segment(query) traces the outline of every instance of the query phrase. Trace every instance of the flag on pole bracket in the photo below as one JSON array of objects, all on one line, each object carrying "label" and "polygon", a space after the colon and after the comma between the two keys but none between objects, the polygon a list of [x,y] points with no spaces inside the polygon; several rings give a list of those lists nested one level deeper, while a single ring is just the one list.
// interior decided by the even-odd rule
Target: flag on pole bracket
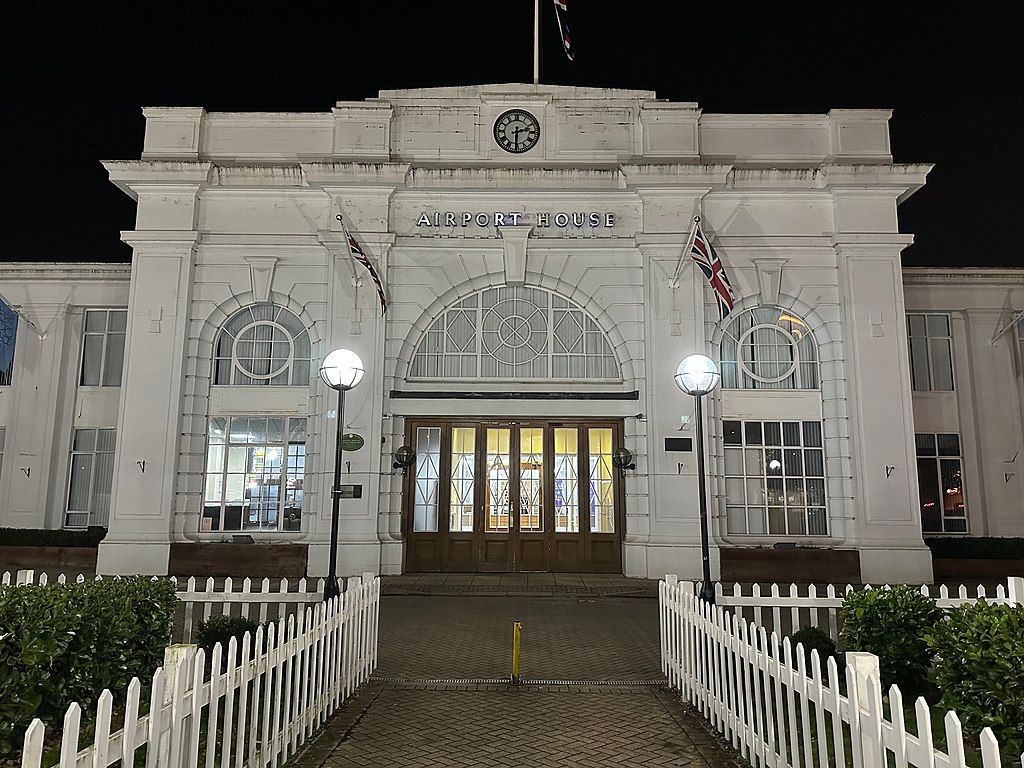
[{"label": "flag on pole bracket", "polygon": [[[695,216],[694,221],[694,228],[687,247],[684,253],[688,250],[692,259],[703,273],[714,292],[719,307],[721,320],[725,318],[732,310],[736,301],[736,295],[727,276],[723,263],[700,226],[700,216]],[[672,281],[677,281],[678,267]]]},{"label": "flag on pole bracket", "polygon": [[570,61],[574,61],[575,57],[575,53],[572,44],[567,19],[567,0],[553,0],[559,30],[565,54]]},{"label": "flag on pole bracket", "polygon": [[381,307],[382,316],[386,313],[388,304],[385,290],[382,281],[373,265],[357,241],[347,229],[344,224],[341,214],[337,214],[336,219],[341,223],[343,232],[350,252],[351,257],[361,264],[368,272],[376,288]]}]

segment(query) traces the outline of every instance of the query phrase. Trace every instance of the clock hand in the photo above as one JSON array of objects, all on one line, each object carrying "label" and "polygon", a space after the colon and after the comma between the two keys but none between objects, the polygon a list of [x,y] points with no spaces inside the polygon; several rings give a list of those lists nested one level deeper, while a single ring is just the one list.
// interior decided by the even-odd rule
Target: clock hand
[{"label": "clock hand", "polygon": [[517,126],[513,129],[514,137],[514,145],[519,147],[519,135],[523,129]]}]

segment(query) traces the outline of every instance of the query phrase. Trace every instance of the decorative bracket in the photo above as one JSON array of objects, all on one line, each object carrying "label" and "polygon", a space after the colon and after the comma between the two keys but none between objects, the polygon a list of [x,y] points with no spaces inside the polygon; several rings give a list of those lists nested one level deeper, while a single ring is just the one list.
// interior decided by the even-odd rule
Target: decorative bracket
[{"label": "decorative bracket", "polygon": [[506,285],[521,285],[525,283],[525,278],[527,254],[527,242],[532,230],[532,226],[509,226],[496,228],[503,241],[504,251],[503,255],[505,280]]},{"label": "decorative bracket", "polygon": [[783,268],[788,259],[779,257],[751,259],[756,269],[760,296],[760,303],[767,305],[778,305],[779,297],[781,290],[781,281]]},{"label": "decorative bracket", "polygon": [[257,302],[269,302],[273,278],[278,258],[272,257],[249,256],[244,257],[250,268],[250,276],[253,295]]}]

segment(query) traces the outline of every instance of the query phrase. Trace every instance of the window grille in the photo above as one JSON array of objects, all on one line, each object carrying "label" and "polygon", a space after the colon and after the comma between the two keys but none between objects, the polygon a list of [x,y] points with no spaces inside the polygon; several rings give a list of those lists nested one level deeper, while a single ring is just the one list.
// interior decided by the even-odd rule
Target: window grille
[{"label": "window grille", "polygon": [[805,322],[788,311],[778,307],[769,306],[754,308],[741,313],[727,326],[721,342],[722,387],[736,389],[816,389],[820,386],[816,343]]},{"label": "window grille", "polygon": [[88,309],[85,313],[81,367],[79,381],[81,386],[121,386],[126,334],[127,309]]},{"label": "window grille", "polygon": [[489,288],[464,298],[441,313],[425,332],[414,354],[410,374],[411,379],[477,379],[510,380],[554,379],[622,380],[618,362],[604,333],[590,315],[574,302],[542,288],[518,286]]},{"label": "window grille", "polygon": [[922,530],[926,533],[968,533],[968,526],[962,475],[962,458],[959,434],[916,433],[915,437],[921,510]]},{"label": "window grille", "polygon": [[771,536],[822,536],[828,534],[821,424],[816,421],[749,421],[727,420],[723,422],[727,527],[729,534]]},{"label": "window grille", "polygon": [[930,313],[908,313],[907,320],[912,382],[913,391],[954,391],[950,319],[948,314]]},{"label": "window grille", "polygon": [[211,418],[209,424],[204,508],[200,527],[202,531],[299,531],[301,527],[307,424],[306,417],[233,416]]},{"label": "window grille", "polygon": [[215,347],[214,376],[213,383],[218,385],[267,386],[300,386],[309,384],[311,372],[311,344],[307,330],[299,318],[285,308],[269,303],[261,303],[245,307],[230,318],[221,329]]},{"label": "window grille", "polygon": [[65,515],[65,528],[81,528],[89,526],[106,526],[109,514],[116,440],[116,428],[83,428],[74,430],[71,457],[71,464],[68,497]]}]

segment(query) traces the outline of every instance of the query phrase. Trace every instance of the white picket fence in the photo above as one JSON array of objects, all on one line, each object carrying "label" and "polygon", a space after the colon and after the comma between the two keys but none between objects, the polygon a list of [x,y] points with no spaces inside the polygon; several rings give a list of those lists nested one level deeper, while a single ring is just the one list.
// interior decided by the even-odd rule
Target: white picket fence
[{"label": "white picket fence", "polygon": [[[919,768],[966,768],[962,726],[955,712],[948,712],[944,719],[945,752],[935,746],[930,708],[923,698],[916,700],[913,734],[908,730],[901,693],[895,685],[888,690],[888,714],[884,710],[876,655],[863,653],[846,653],[845,695],[841,693],[838,668],[834,657],[822,662],[815,649],[807,657],[803,647],[751,623],[720,605],[711,605],[699,599],[691,582],[679,582],[671,575],[659,584],[662,668],[670,683],[756,768],[878,768],[915,766]],[[987,728],[981,732],[980,749],[984,768],[1000,768],[999,746],[991,730]]]},{"label": "white picket fence", "polygon": [[[806,627],[819,627],[835,640],[839,640],[839,626],[838,611],[842,605],[845,594],[854,590],[853,586],[838,587],[830,584],[820,591],[814,584],[801,588],[794,584],[783,587],[774,583],[764,591],[758,584],[743,586],[735,583],[728,593],[721,583],[715,583],[716,604],[730,608],[733,613],[780,635],[787,635]],[[1009,577],[1006,584],[997,585],[992,595],[981,585],[970,588],[960,585],[952,590],[943,584],[936,589],[926,585],[919,587],[922,594],[935,600],[937,606],[944,608],[956,607],[983,598],[989,602],[1016,605],[1024,604],[1024,577]]]},{"label": "white picket fence", "polygon": [[[79,750],[82,707],[73,702],[64,718],[59,762],[60,768],[105,768],[116,763],[128,767],[144,761],[146,768],[249,768],[280,765],[293,755],[342,702],[366,681],[377,665],[380,578],[369,575],[348,579],[346,592],[328,603],[321,602],[287,618],[285,624],[261,626],[252,638],[248,633],[240,644],[232,638],[225,653],[219,644],[213,647],[208,665],[204,650],[191,645],[168,646],[164,664],[152,677],[148,714],[139,716],[142,685],[136,677],[127,690],[123,727],[112,732],[113,695],[105,690],[97,702],[93,744]],[[36,718],[25,733],[21,768],[42,768],[46,726]]]},{"label": "white picket fence", "polygon": [[[314,605],[323,601],[324,579],[235,579],[230,578],[221,579],[189,577],[185,578],[172,577],[180,604],[174,635],[186,643],[192,642],[198,622],[207,620],[214,616],[235,616],[263,623],[272,620],[280,625],[305,606]],[[51,579],[47,573],[30,570],[22,570],[14,573],[4,572],[0,578],[1,584],[45,585],[53,581],[57,583],[83,582],[88,578],[102,580],[102,576],[91,577],[58,575]]]}]

